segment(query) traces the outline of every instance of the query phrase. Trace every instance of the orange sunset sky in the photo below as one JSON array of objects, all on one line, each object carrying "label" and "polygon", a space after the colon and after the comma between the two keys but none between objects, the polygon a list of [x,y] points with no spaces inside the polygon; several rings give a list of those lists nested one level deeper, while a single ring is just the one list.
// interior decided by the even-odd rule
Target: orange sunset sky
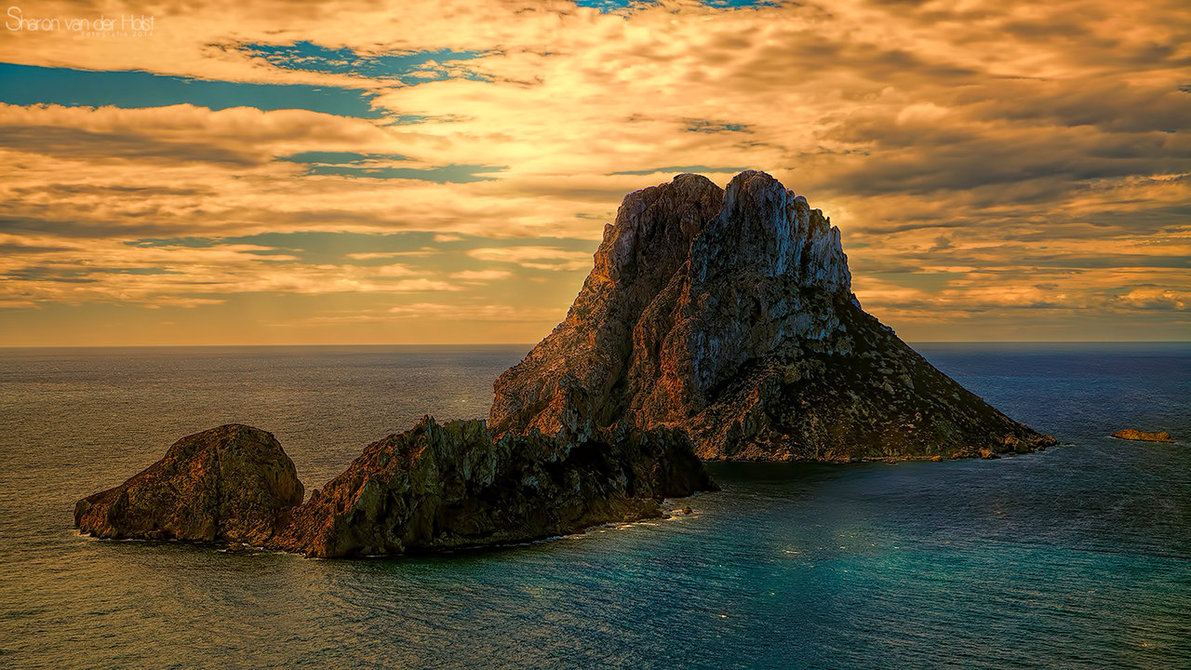
[{"label": "orange sunset sky", "polygon": [[484,0],[437,2],[14,2],[0,35],[0,345],[474,343],[537,342],[564,314],[591,265],[591,255],[624,194],[690,170],[724,184],[743,167],[769,171],[839,225],[861,304],[908,340],[1186,340],[1191,331],[1191,5],[1184,0],[1144,2],[670,1],[652,3]]}]

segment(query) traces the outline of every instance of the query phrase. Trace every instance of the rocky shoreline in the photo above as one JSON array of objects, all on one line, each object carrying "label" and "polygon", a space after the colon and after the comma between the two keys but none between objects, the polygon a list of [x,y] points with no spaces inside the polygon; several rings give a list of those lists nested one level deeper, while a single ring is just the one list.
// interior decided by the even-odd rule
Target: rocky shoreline
[{"label": "rocky shoreline", "polygon": [[569,428],[554,435],[491,436],[482,420],[439,423],[427,415],[411,430],[374,442],[341,474],[305,499],[292,462],[272,434],[245,425],[227,425],[186,437],[172,445],[164,458],[121,485],[77,502],[74,521],[80,532],[103,538],[167,539],[266,548],[325,558],[386,554],[432,553],[515,544],[580,532],[598,525],[664,517],[663,500],[716,489],[682,431],[660,430]]}]

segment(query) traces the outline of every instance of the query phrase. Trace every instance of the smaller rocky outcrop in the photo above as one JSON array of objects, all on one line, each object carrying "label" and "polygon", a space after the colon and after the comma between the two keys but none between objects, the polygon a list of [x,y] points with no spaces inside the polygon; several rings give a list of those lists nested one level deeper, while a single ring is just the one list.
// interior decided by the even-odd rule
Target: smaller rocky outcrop
[{"label": "smaller rocky outcrop", "polygon": [[1169,432],[1162,431],[1156,432],[1146,432],[1130,428],[1119,430],[1112,434],[1112,437],[1128,440],[1140,441],[1163,442],[1175,442]]},{"label": "smaller rocky outcrop", "polygon": [[594,428],[588,417],[570,412],[559,432],[549,437],[538,432],[495,439],[481,419],[440,424],[425,416],[413,429],[370,444],[349,468],[302,504],[303,490],[292,463],[272,434],[248,426],[227,425],[183,438],[171,446],[164,458],[118,487],[87,497],[76,504],[75,521],[81,532],[104,538],[173,539],[266,547],[318,557],[439,552],[462,548],[516,543],[581,531],[595,525],[663,516],[663,500],[715,489],[684,431],[665,429],[642,431],[630,427]]},{"label": "smaller rocky outcrop", "polygon": [[[507,435],[495,440],[482,420],[454,421],[441,425],[428,415],[411,430],[372,443],[342,474],[334,478],[292,514],[292,521],[267,546],[317,557],[438,552],[462,548],[507,544],[573,533],[595,525],[662,516],[661,499],[714,489],[685,432],[667,429],[646,432],[628,428],[563,430],[550,437],[535,430],[523,435]],[[570,426],[584,423],[571,416]]]},{"label": "smaller rocky outcrop", "polygon": [[82,533],[104,538],[173,539],[210,542],[260,544],[270,538],[287,519],[289,510],[303,501],[303,490],[293,463],[272,434],[245,425],[229,424],[182,438],[173,444],[160,461],[116,487],[84,498],[75,505],[75,523]]}]

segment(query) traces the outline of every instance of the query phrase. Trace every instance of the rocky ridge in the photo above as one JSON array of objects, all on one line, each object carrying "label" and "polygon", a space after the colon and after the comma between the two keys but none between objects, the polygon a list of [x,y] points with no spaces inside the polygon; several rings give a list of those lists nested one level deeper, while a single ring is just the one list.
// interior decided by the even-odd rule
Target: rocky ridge
[{"label": "rocky ridge", "polygon": [[663,516],[660,502],[666,497],[684,497],[713,487],[684,433],[665,429],[648,432],[620,429],[578,436],[563,430],[557,435],[507,435],[494,440],[482,420],[454,421],[440,425],[427,416],[410,431],[370,444],[346,471],[312,494],[308,502],[293,511],[293,520],[269,543],[271,547],[322,557],[377,554],[425,553],[519,542],[573,533],[595,525]]},{"label": "rocky ridge", "polygon": [[595,429],[579,415],[571,414],[564,429],[549,437],[536,432],[494,438],[482,420],[455,421],[440,425],[427,415],[413,429],[370,444],[349,468],[303,502],[303,491],[292,463],[272,434],[243,425],[227,425],[183,438],[173,445],[163,459],[119,486],[85,498],[76,505],[75,522],[82,533],[105,538],[172,539],[273,548],[318,557],[436,552],[521,542],[577,532],[596,525],[664,516],[662,500],[715,489],[684,432],[666,429],[642,431],[625,427]]},{"label": "rocky ridge", "polygon": [[613,224],[607,225],[591,271],[564,320],[517,365],[498,377],[489,425],[494,432],[556,431],[564,414],[577,408],[602,426],[624,421],[646,428],[665,426],[688,430],[701,457],[710,460],[858,460],[880,458],[944,458],[1027,451],[1053,444],[1054,440],[1006,417],[926,362],[888,328],[863,311],[854,295],[839,230],[818,210],[764,172],[746,171],[733,178],[725,191],[698,174],[678,175],[673,181],[627,195]]}]

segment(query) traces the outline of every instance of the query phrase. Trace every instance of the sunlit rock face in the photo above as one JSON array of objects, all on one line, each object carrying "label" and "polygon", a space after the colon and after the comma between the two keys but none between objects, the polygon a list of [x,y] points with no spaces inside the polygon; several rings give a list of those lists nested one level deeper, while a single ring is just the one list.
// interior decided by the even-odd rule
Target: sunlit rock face
[{"label": "sunlit rock face", "polygon": [[272,434],[246,425],[230,424],[182,438],[173,444],[161,460],[115,488],[87,497],[76,504],[75,523],[83,533],[104,538],[172,539],[203,542],[259,544],[272,536],[288,519],[289,510],[303,501],[303,488],[292,461]]},{"label": "sunlit rock face", "polygon": [[489,424],[494,432],[557,431],[567,409],[577,405],[600,426],[626,420],[642,427],[669,426],[687,429],[704,459],[753,460],[837,460],[968,456],[982,449],[1026,451],[1054,442],[1009,419],[927,363],[883,325],[862,310],[854,295],[839,232],[821,212],[764,172],[746,171],[736,176],[724,191],[704,177],[688,174],[626,196],[595,255],[594,267],[564,320],[518,364],[497,379]]}]

